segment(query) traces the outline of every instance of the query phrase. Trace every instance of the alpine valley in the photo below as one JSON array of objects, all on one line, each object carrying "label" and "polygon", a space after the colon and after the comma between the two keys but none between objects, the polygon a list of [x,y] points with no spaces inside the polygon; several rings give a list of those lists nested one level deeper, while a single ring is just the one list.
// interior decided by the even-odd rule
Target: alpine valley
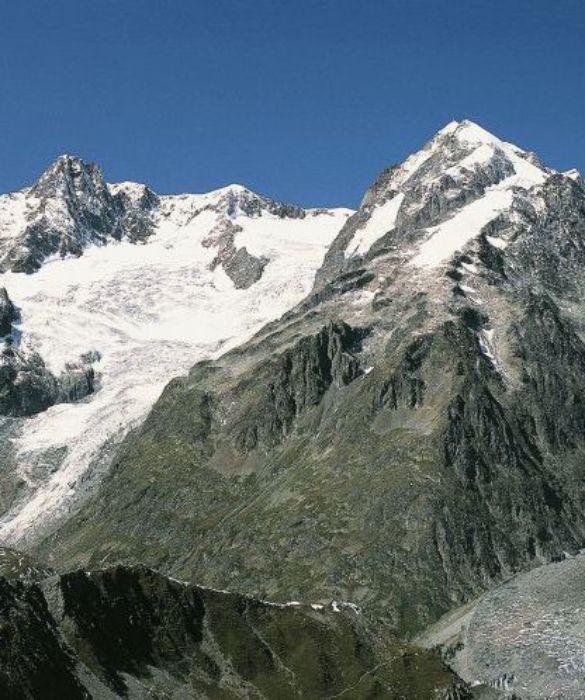
[{"label": "alpine valley", "polygon": [[561,173],[469,121],[451,122],[404,162],[381,172],[357,209],[307,209],[277,202],[235,184],[206,194],[159,195],[143,184],[107,184],[98,166],[63,155],[30,188],[0,197],[0,697],[5,698],[372,698],[458,700],[477,698],[583,698],[585,689],[585,403],[585,182],[576,171]]}]

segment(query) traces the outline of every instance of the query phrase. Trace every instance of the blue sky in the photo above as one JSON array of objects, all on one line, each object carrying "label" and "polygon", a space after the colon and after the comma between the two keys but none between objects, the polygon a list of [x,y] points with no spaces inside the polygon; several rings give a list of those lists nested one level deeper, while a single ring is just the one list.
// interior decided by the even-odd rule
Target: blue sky
[{"label": "blue sky", "polygon": [[575,0],[229,0],[0,0],[0,192],[28,185],[61,152],[71,152],[100,163],[109,181],[131,179],[147,182],[159,192],[203,191],[236,181],[277,198],[308,205],[355,205],[381,168],[402,159],[451,119],[471,118],[503,138],[538,152],[547,164],[563,169],[575,166],[585,172],[585,2]]}]

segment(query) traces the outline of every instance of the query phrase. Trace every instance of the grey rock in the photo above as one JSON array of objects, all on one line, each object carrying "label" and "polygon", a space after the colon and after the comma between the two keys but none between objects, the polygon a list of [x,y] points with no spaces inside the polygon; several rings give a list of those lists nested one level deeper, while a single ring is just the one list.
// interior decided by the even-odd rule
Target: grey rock
[{"label": "grey rock", "polygon": [[261,278],[265,267],[268,263],[268,259],[262,256],[258,257],[253,256],[247,251],[246,246],[235,250],[223,263],[223,268],[234,284],[237,289],[247,289]]},{"label": "grey rock", "polygon": [[463,643],[454,664],[470,679],[507,691],[507,695],[529,700],[539,700],[543,698],[559,698],[575,700],[584,696],[582,684],[585,646],[585,627],[583,623],[583,583],[585,579],[585,556],[580,555],[539,567],[515,577],[481,598],[463,632]]},{"label": "grey rock", "polygon": [[210,266],[212,270],[220,265],[238,289],[247,289],[260,279],[265,268],[269,261],[263,256],[257,257],[250,254],[245,247],[236,248],[235,241],[237,234],[242,231],[241,226],[233,223],[231,219],[223,217],[202,243],[206,247],[216,247],[218,251]]},{"label": "grey rock", "polygon": [[2,352],[0,359],[0,416],[30,416],[43,411],[57,403],[77,401],[95,392],[95,373],[91,365],[83,364],[68,365],[58,378],[47,368],[41,356],[36,352],[26,354],[12,346],[6,346]]},{"label": "grey rock", "polygon": [[25,553],[9,547],[4,547],[0,546],[0,578],[32,582],[41,580],[56,573],[53,569],[36,560]]},{"label": "grey rock", "polygon": [[53,254],[80,256],[88,244],[104,244],[111,240],[126,238],[134,242],[142,241],[153,232],[151,213],[158,202],[157,196],[146,187],[142,196],[135,202],[122,192],[115,195],[111,193],[99,167],[92,163],[87,163],[75,156],[63,155],[56,160],[27,192],[26,196],[29,204],[28,223],[20,235],[11,240],[0,261],[0,270],[31,273],[38,269],[46,257]]},{"label": "grey rock", "polygon": [[5,288],[1,287],[0,290],[0,337],[9,335],[12,331],[12,324],[20,318],[18,311],[10,299]]}]

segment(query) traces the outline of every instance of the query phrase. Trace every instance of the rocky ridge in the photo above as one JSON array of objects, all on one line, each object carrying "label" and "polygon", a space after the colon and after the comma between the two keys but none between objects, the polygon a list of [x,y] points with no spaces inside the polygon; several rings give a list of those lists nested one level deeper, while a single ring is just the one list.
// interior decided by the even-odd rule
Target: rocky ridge
[{"label": "rocky ridge", "polygon": [[169,218],[188,216],[189,221],[209,211],[218,214],[218,222],[208,237],[205,245],[219,248],[213,264],[222,266],[237,287],[245,288],[258,280],[268,259],[251,255],[244,246],[235,246],[233,233],[242,231],[231,222],[239,216],[254,218],[268,215],[283,219],[302,219],[308,216],[319,216],[328,210],[306,210],[299,207],[274,201],[238,185],[232,185],[207,195],[158,195],[147,186],[130,182],[107,184],[99,166],[65,153],[46,170],[32,187],[18,192],[0,196],[0,272],[36,272],[50,256],[80,256],[88,246],[124,240],[134,243],[142,243],[155,234],[162,223]]},{"label": "rocky ridge", "polygon": [[29,583],[0,579],[0,691],[5,698],[92,698],[99,699],[159,697],[212,698],[263,698],[362,697],[422,700],[466,700],[472,697],[469,689],[452,674],[434,653],[401,644],[381,628],[375,634],[367,629],[355,611],[335,605],[335,609],[291,603],[279,605],[174,581],[146,568],[114,567],[92,572],[78,571]]}]

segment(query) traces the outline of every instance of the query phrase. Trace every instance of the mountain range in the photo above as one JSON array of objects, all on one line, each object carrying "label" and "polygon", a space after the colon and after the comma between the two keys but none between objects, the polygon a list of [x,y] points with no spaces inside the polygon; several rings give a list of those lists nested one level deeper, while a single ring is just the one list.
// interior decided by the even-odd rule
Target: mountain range
[{"label": "mountain range", "polygon": [[[4,347],[0,372],[1,541],[42,563],[7,586],[5,596],[24,613],[19,655],[27,659],[35,605],[45,609],[52,636],[46,647],[84,695],[144,697],[143,680],[148,675],[155,693],[186,693],[185,697],[487,697],[500,693],[525,698],[543,697],[535,666],[551,668],[550,697],[583,697],[582,683],[562,686],[564,655],[553,645],[520,659],[511,640],[487,650],[484,629],[501,586],[514,610],[517,573],[574,556],[585,546],[584,470],[585,400],[585,182],[576,171],[556,172],[530,152],[503,141],[470,121],[445,125],[422,149],[378,175],[356,211],[288,206],[234,185],[203,195],[159,195],[139,183],[107,184],[99,168],[70,155],[59,158],[30,189],[0,197],[0,318]],[[232,642],[252,650],[237,622],[230,643],[217,641],[226,629],[181,632],[189,658],[170,655],[159,628],[170,596],[173,613],[182,620],[210,589],[232,591],[218,596],[226,619],[252,606],[273,615],[254,637],[271,661],[261,672],[228,668]],[[305,679],[291,660],[296,645],[264,643],[267,633],[284,640],[296,628],[285,601],[302,601],[302,634],[335,625],[323,648],[327,659]],[[130,637],[131,660],[102,647],[87,625],[122,619],[111,607],[120,600],[143,621],[148,653]],[[318,674],[329,673],[336,655],[360,661],[316,686]],[[554,608],[554,596],[531,582],[531,595]],[[404,654],[414,654],[425,667],[414,673]],[[564,596],[575,615],[583,598]],[[5,688],[18,688],[18,674],[12,672]],[[464,632],[450,633],[454,613]],[[347,641],[367,655],[346,654]],[[442,646],[444,658],[421,647]],[[379,679],[372,670],[383,666],[390,674]],[[585,643],[578,628],[571,643]],[[449,660],[463,682],[442,664]],[[389,662],[401,648],[399,667]]]}]

